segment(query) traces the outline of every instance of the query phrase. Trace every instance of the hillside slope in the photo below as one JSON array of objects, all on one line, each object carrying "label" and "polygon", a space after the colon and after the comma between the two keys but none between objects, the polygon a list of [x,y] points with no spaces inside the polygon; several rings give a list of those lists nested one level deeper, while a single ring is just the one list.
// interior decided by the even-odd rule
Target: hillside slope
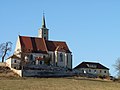
[{"label": "hillside slope", "polygon": [[0,85],[0,90],[120,90],[120,83],[110,81],[102,80],[91,79],[83,78],[24,78],[26,79],[21,79],[17,80],[19,79],[11,80],[1,80],[0,83],[1,87]]},{"label": "hillside slope", "polygon": [[20,77],[16,74],[12,71],[12,69],[11,71],[9,67],[4,66],[0,66],[0,79],[5,78],[16,77]]}]

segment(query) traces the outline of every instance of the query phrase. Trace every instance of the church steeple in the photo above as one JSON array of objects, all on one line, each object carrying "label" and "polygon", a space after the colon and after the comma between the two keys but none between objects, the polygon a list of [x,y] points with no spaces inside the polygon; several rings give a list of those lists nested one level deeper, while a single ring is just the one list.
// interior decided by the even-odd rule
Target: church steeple
[{"label": "church steeple", "polygon": [[45,19],[44,13],[43,12],[42,24],[42,28],[46,28]]},{"label": "church steeple", "polygon": [[42,23],[42,27],[40,28],[38,33],[38,37],[43,38],[46,40],[48,40],[48,34],[49,36],[48,30],[50,30],[46,28],[45,17],[44,13],[43,12]]}]

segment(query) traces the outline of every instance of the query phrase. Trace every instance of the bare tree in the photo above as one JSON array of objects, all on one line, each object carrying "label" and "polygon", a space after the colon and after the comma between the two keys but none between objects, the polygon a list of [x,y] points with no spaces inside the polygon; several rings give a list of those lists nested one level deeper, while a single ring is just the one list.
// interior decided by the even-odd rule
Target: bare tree
[{"label": "bare tree", "polygon": [[116,61],[116,63],[114,65],[115,68],[118,72],[118,77],[120,77],[120,59],[119,57]]},{"label": "bare tree", "polygon": [[0,44],[0,57],[2,58],[2,62],[4,62],[5,57],[12,49],[12,42],[8,41],[8,42]]}]

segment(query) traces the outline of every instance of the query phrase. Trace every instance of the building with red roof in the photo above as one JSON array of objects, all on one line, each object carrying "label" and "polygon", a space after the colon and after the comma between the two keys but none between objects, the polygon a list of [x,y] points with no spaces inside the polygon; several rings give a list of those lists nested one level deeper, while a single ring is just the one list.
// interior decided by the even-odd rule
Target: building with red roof
[{"label": "building with red roof", "polygon": [[[18,69],[22,69],[27,65],[49,65],[54,66],[61,67],[69,69],[72,69],[72,53],[69,48],[66,42],[62,41],[55,41],[49,40],[49,29],[46,28],[45,19],[44,14],[43,16],[42,22],[42,26],[39,30],[38,35],[37,37],[25,36],[20,36],[19,34],[18,39],[16,45],[15,51],[14,52],[14,56],[16,55],[17,58],[12,57],[8,58],[6,62],[12,65],[8,65],[11,66],[11,68]],[[16,60],[20,61],[19,62],[19,66],[18,63],[16,66]],[[17,59],[18,58],[20,59]]]},{"label": "building with red roof", "polygon": [[103,65],[99,63],[93,62],[83,62],[81,63],[74,68],[74,69],[77,73],[84,74],[90,74],[100,77],[98,76],[107,77],[109,76],[109,68],[108,68]]}]

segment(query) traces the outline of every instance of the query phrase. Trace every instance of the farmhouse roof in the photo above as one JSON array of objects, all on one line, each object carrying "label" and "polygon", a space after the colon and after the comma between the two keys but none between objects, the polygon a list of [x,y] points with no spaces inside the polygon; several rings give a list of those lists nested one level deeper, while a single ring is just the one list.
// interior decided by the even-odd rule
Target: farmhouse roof
[{"label": "farmhouse roof", "polygon": [[20,58],[14,54],[13,55],[7,58],[7,59],[11,58],[18,59],[22,59]]},{"label": "farmhouse roof", "polygon": [[73,69],[84,68],[88,68],[101,69],[105,69],[109,70],[110,69],[106,67],[99,63],[93,62],[83,62],[81,63]]},{"label": "farmhouse roof", "polygon": [[52,41],[46,40],[43,38],[34,37],[24,36],[19,36],[20,42],[21,47],[23,52],[27,52],[40,53],[47,53],[49,51],[56,51],[56,48],[59,47],[57,50],[58,51],[64,52],[71,53],[66,43],[67,42],[56,41]]}]

